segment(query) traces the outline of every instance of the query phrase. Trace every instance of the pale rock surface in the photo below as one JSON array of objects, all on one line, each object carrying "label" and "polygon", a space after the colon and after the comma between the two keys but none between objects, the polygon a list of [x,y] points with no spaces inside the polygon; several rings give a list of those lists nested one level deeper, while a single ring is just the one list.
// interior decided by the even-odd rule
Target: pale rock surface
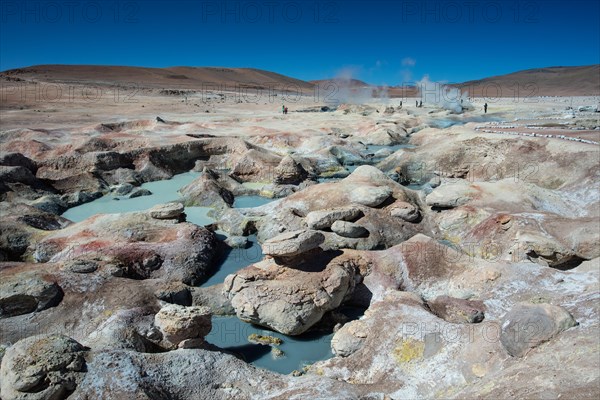
[{"label": "pale rock surface", "polygon": [[316,248],[323,242],[324,237],[320,232],[312,230],[299,230],[297,231],[285,232],[264,242],[262,246],[264,254],[277,257],[293,257]]},{"label": "pale rock surface", "polygon": [[174,304],[168,304],[162,308],[155,316],[154,321],[155,325],[160,329],[163,334],[164,339],[174,345],[178,345],[182,341],[190,339],[202,339],[209,333],[212,328],[211,319],[212,315],[210,311],[207,307],[190,306],[190,307],[181,306]]}]

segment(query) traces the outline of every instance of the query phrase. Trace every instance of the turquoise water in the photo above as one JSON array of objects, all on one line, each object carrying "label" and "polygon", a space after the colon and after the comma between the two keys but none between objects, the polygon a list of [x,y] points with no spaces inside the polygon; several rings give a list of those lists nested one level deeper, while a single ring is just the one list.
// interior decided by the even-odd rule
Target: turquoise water
[{"label": "turquoise water", "polygon": [[185,208],[186,219],[187,221],[200,226],[203,226],[211,224],[215,222],[215,220],[207,215],[212,209],[209,207],[205,207],[191,206]]},{"label": "turquoise water", "polygon": [[[332,335],[312,333],[293,338],[243,322],[233,316],[231,317],[213,317],[213,329],[207,337],[208,342],[239,355],[253,365],[281,373],[289,373],[296,369],[301,370],[303,365],[332,357],[330,345]],[[111,193],[93,201],[68,210],[62,215],[74,222],[78,222],[97,214],[143,211],[157,204],[180,200],[178,190],[192,181],[201,174],[197,172],[189,172],[177,175],[170,179],[143,184],[142,187],[152,191],[152,195],[130,199],[120,196],[118,201]],[[263,253],[255,235],[248,236],[249,246],[245,249],[232,249],[222,256],[221,261],[215,268],[214,272],[202,286],[209,286],[223,282],[226,276],[263,259]],[[251,343],[246,339],[251,333],[267,334],[281,338],[284,342],[279,348],[286,354],[280,358],[275,358],[271,353],[271,347]],[[185,207],[186,220],[202,227],[215,222],[207,213],[212,209],[208,207]],[[255,207],[266,204],[274,200],[258,196],[240,196],[235,199],[234,207],[239,208]],[[226,236],[221,232],[216,232],[220,240],[224,240]]]},{"label": "turquoise water", "polygon": [[409,148],[414,148],[417,146],[410,144],[408,144],[404,143],[406,144],[389,145],[391,146],[381,145],[366,145],[366,151],[370,153],[374,153],[380,150],[384,149],[388,149],[394,152],[400,149],[406,148],[411,149]]},{"label": "turquoise water", "polygon": [[[215,269],[213,275],[201,286],[209,286],[222,283],[228,275],[234,273],[247,266],[262,260],[263,256],[262,249],[257,240],[256,235],[251,235],[248,237],[249,245],[246,249],[236,248],[232,249],[223,255],[223,260]],[[220,238],[225,239],[222,235]]]},{"label": "turquoise water", "polygon": [[[288,336],[257,326],[241,321],[236,316],[226,317],[216,317],[212,319],[213,329],[205,339],[210,343],[234,353],[253,365],[281,373],[287,374],[295,370],[301,370],[303,366],[329,358],[333,356],[330,345],[333,334],[309,333],[294,337]],[[222,283],[227,276],[249,265],[260,261],[263,257],[262,250],[254,234],[248,237],[251,246],[245,249],[233,249],[224,256],[224,260],[216,269],[215,273],[201,286],[209,286]],[[275,357],[271,352],[271,346],[253,344],[247,340],[248,336],[253,333],[274,336],[283,340],[283,344],[277,347],[285,353],[283,357]]]},{"label": "turquoise water", "polygon": [[191,182],[201,174],[198,172],[188,172],[173,176],[172,179],[145,183],[140,186],[151,191],[152,195],[138,197],[130,199],[124,196],[115,196],[109,194],[90,202],[68,209],[62,216],[75,222],[78,222],[97,214],[118,213],[140,211],[148,209],[157,204],[167,203],[181,199],[178,190]]},{"label": "turquoise water", "polygon": [[[256,366],[286,374],[296,370],[301,370],[303,366],[329,358],[333,356],[330,345],[333,334],[310,333],[299,336],[291,337],[250,324],[241,321],[235,317],[213,317],[212,322],[213,328],[206,338],[208,342],[239,355],[246,361]],[[283,343],[277,347],[284,352],[284,356],[280,358],[275,358],[269,346],[250,343],[246,338],[253,333],[277,337],[282,339]]]},{"label": "turquoise water", "polygon": [[253,195],[247,196],[237,196],[234,201],[233,208],[246,208],[257,207],[268,203],[274,200],[274,199]]},{"label": "turquoise water", "polygon": [[[257,326],[243,322],[235,317],[213,317],[213,329],[207,337],[209,342],[240,355],[247,361],[257,366],[283,373],[289,373],[295,370],[301,370],[303,366],[309,365],[332,357],[331,345],[332,333],[316,332],[310,332],[299,336],[291,337]],[[271,347],[251,343],[246,339],[253,333],[278,337],[284,342],[277,347],[285,353],[283,358],[275,358],[271,353]],[[364,309],[350,306],[343,306],[336,310],[351,320],[357,319],[364,315]]]},{"label": "turquoise water", "polygon": [[453,115],[446,118],[437,118],[427,121],[428,125],[434,128],[443,129],[456,125],[463,125],[470,122],[485,122],[500,121],[499,117],[493,117],[488,114],[482,115],[469,115],[462,114],[458,115]]},{"label": "turquoise water", "polygon": [[426,182],[427,183],[420,184],[422,183],[411,183],[407,185],[404,186],[407,188],[417,191],[421,190],[422,191],[426,194],[432,193],[433,189],[430,184]]}]

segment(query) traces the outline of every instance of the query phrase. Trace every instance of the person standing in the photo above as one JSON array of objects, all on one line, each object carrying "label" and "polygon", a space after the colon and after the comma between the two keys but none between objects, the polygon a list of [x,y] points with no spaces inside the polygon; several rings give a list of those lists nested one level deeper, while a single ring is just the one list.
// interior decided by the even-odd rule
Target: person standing
[{"label": "person standing", "polygon": [[487,113],[487,110],[488,106],[486,102],[484,105],[484,113]]},{"label": "person standing", "polygon": [[285,114],[285,107],[282,103],[282,114]]}]

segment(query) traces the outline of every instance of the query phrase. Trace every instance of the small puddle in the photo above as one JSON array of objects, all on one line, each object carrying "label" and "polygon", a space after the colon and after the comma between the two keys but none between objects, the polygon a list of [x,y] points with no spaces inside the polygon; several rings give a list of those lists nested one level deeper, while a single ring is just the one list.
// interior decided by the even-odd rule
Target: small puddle
[{"label": "small puddle", "polygon": [[[333,334],[326,334],[314,332],[292,337],[275,332],[241,321],[235,317],[213,317],[212,323],[213,328],[206,338],[208,342],[240,355],[245,361],[259,367],[285,374],[290,373],[295,370],[301,370],[304,366],[312,364],[317,361],[328,359],[333,356],[330,345]],[[249,343],[248,336],[253,333],[278,337],[284,342],[277,347],[285,354],[281,357],[276,357],[271,352],[271,346]]]}]

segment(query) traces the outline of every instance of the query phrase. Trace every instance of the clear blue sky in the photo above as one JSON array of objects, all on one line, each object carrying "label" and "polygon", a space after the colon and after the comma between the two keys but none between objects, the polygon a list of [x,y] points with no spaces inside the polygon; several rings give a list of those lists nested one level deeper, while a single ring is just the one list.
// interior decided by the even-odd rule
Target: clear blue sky
[{"label": "clear blue sky", "polygon": [[0,0],[0,70],[40,64],[95,64],[161,67],[172,66],[220,66],[261,68],[306,80],[347,75],[372,83],[393,85],[428,74],[432,80],[457,82],[537,67],[599,64],[600,60],[600,2],[596,0],[568,1],[530,0],[462,0],[442,1],[420,0],[374,1],[333,0],[283,1],[266,0],[218,1],[102,0],[78,1],[58,0],[48,1]]}]

